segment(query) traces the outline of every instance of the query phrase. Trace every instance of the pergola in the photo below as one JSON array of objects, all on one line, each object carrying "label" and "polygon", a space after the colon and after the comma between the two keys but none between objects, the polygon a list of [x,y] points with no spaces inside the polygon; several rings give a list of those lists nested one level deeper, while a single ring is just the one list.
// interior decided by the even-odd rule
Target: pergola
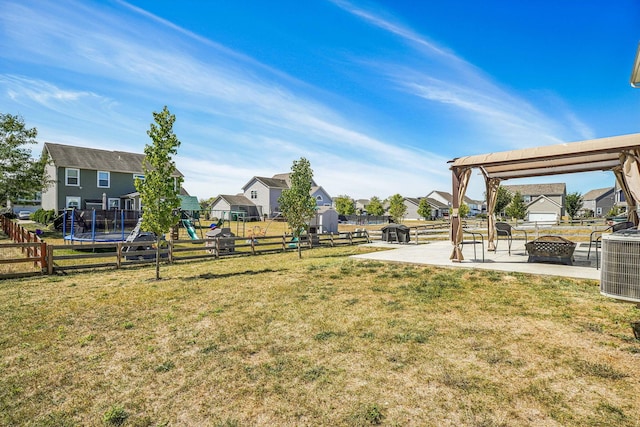
[{"label": "pergola", "polygon": [[510,179],[594,171],[612,171],[625,196],[628,205],[629,219],[638,225],[637,205],[640,198],[640,133],[539,147],[456,158],[450,161],[453,181],[451,223],[451,238],[454,248],[450,259],[455,262],[463,261],[461,246],[463,238],[463,229],[458,213],[458,209],[467,189],[472,169],[479,169],[485,178],[488,221],[488,250],[495,250],[496,238],[495,219],[495,208],[498,187],[502,181]]}]

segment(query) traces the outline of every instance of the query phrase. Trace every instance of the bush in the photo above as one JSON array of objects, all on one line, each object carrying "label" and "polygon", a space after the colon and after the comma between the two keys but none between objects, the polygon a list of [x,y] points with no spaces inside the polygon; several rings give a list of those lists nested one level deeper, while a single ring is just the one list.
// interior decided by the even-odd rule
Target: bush
[{"label": "bush", "polygon": [[55,218],[56,214],[55,210],[49,210],[39,209],[33,213],[31,217],[33,220],[41,224],[46,225],[52,222]]}]

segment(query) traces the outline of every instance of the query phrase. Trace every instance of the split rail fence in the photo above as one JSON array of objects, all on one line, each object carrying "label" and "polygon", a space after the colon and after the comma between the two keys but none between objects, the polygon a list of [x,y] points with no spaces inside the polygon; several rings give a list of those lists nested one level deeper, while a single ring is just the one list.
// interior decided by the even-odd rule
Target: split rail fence
[{"label": "split rail fence", "polygon": [[[2,229],[15,243],[0,244],[0,250],[7,248],[22,248],[22,257],[0,259],[0,264],[34,262],[34,269],[28,272],[0,273],[0,278],[19,277],[43,274],[55,274],[73,270],[107,268],[120,268],[138,264],[155,263],[156,251],[149,241],[139,242],[125,242],[69,244],[52,244],[44,242],[34,233],[28,231],[14,222],[2,218]],[[345,232],[338,234],[321,234],[301,237],[300,242],[292,241],[291,236],[265,236],[257,238],[235,237],[219,237],[201,240],[181,240],[163,241],[160,250],[160,260],[169,263],[191,260],[217,259],[225,257],[237,257],[298,250],[298,243],[305,250],[321,247],[332,247],[365,243],[370,242],[369,234],[364,230],[353,232]]]}]

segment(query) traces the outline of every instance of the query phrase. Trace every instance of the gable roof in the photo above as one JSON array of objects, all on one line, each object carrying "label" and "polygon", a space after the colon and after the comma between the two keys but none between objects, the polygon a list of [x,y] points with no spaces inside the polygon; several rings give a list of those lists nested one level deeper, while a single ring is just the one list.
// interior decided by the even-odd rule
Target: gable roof
[{"label": "gable roof", "polygon": [[[125,173],[143,173],[143,163],[146,156],[143,154],[118,151],[113,151],[83,147],[74,146],[45,142],[44,148],[48,153],[50,158],[57,167],[65,167],[81,169],[107,171]],[[176,169],[174,175],[177,176],[183,176],[181,172]]]},{"label": "gable roof", "polygon": [[215,205],[216,202],[221,199],[225,200],[229,205],[244,206],[256,206],[253,202],[243,195],[219,195],[212,205]]},{"label": "gable roof", "polygon": [[512,194],[519,192],[522,196],[529,195],[527,196],[548,195],[563,195],[566,191],[566,184],[562,183],[552,183],[550,184],[535,184],[513,185],[503,185],[504,188]]},{"label": "gable roof", "polygon": [[427,198],[428,203],[433,207],[440,209],[448,209],[449,207],[448,205],[441,202],[435,199],[431,198]]},{"label": "gable roof", "polygon": [[562,205],[544,195],[541,195],[531,200],[526,206],[527,209],[531,206],[543,199],[549,202],[557,207],[561,209]]},{"label": "gable roof", "polygon": [[255,176],[241,188],[244,190],[251,185],[254,181],[258,181],[268,188],[274,188],[285,189],[289,188],[285,180],[281,179],[264,177]]},{"label": "gable roof", "polygon": [[[435,193],[439,195],[450,203],[452,203],[453,199],[453,197],[450,193],[442,191],[435,190],[430,193],[431,194]],[[465,195],[464,200],[465,203],[470,204],[482,204],[482,202],[481,201],[477,201],[470,198]],[[435,202],[435,199],[429,198],[428,199],[429,201],[434,200]],[[441,204],[443,203],[439,202],[437,203]]]},{"label": "gable roof", "polygon": [[609,187],[607,188],[595,189],[591,190],[584,195],[582,196],[583,200],[596,200],[603,196],[604,196],[610,192],[613,193],[614,189],[613,187]]}]

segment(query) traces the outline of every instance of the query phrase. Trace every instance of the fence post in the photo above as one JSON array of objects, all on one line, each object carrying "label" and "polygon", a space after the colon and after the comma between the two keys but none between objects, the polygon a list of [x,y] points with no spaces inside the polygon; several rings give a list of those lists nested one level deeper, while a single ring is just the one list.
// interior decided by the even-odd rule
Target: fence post
[{"label": "fence post", "polygon": [[173,240],[170,240],[168,243],[169,252],[168,255],[168,261],[170,264],[173,263]]},{"label": "fence post", "polygon": [[40,241],[40,263],[41,271],[43,271],[44,272],[47,268],[47,261],[46,257],[47,251],[47,245],[44,241]]},{"label": "fence post", "polygon": [[218,259],[220,255],[220,237],[216,237],[215,239],[214,250],[214,255],[215,259]]},{"label": "fence post", "polygon": [[371,243],[370,236],[368,232],[368,230],[364,229],[366,230],[364,230],[367,241],[367,243]]},{"label": "fence post", "polygon": [[330,246],[333,247],[335,246],[334,243],[333,233],[330,233]]},{"label": "fence post", "polygon": [[116,268],[119,269],[121,268],[122,254],[122,252],[123,242],[119,242],[117,243],[116,260]]},{"label": "fence post", "polygon": [[255,240],[252,235],[250,238],[251,246],[251,250],[253,255],[255,255]]},{"label": "fence post", "polygon": [[47,272],[49,275],[53,274],[53,268],[54,264],[53,261],[53,245],[47,245]]},{"label": "fence post", "polygon": [[282,251],[285,252],[286,250],[286,234],[283,234],[282,239]]}]

